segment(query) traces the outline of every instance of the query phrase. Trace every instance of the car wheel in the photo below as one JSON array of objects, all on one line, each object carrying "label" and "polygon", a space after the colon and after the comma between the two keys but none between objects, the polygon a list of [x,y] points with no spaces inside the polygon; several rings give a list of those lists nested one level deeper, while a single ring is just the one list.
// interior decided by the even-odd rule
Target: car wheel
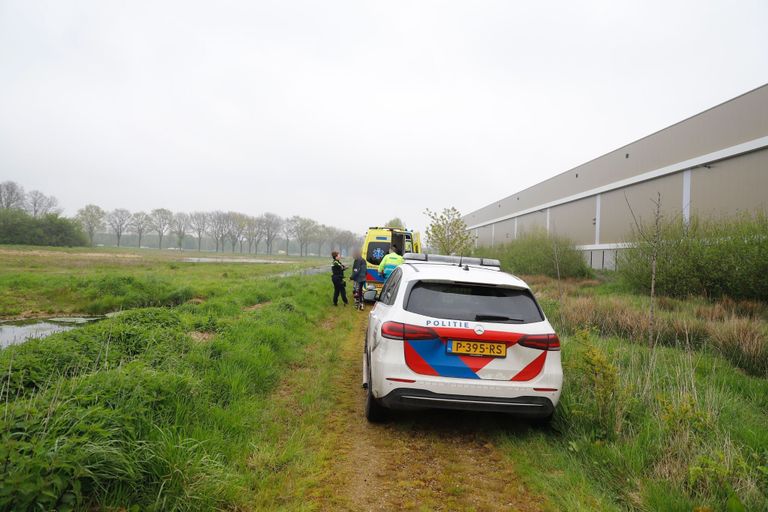
[{"label": "car wheel", "polygon": [[370,361],[368,364],[368,384],[366,388],[365,417],[370,423],[380,423],[385,421],[387,417],[387,409],[373,396],[372,389],[372,383],[370,369]]},{"label": "car wheel", "polygon": [[533,419],[532,421],[532,425],[539,428],[547,428],[551,425],[554,415],[554,411],[545,416]]}]

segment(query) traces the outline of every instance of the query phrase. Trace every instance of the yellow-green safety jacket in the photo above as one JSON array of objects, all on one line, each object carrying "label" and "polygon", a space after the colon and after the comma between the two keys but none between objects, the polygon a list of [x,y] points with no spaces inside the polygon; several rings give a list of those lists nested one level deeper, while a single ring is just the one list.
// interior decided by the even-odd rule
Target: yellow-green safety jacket
[{"label": "yellow-green safety jacket", "polygon": [[379,273],[384,276],[385,281],[389,276],[397,267],[403,263],[404,259],[403,257],[396,253],[387,253],[381,261],[378,267]]}]

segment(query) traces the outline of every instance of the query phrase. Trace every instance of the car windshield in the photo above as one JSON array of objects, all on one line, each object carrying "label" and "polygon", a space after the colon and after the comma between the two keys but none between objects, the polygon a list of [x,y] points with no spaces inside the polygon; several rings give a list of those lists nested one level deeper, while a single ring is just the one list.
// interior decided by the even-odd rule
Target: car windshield
[{"label": "car windshield", "polygon": [[531,323],[543,321],[543,316],[530,291],[477,284],[430,282],[421,281],[414,285],[407,300],[405,310],[427,316],[459,320],[510,323]]}]

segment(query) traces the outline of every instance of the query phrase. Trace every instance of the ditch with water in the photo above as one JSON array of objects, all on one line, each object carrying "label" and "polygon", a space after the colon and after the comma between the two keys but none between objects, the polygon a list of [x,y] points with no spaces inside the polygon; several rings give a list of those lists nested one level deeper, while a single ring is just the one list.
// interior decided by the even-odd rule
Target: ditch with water
[{"label": "ditch with water", "polygon": [[11,345],[20,344],[34,338],[42,338],[55,333],[70,330],[82,325],[103,319],[104,315],[97,317],[61,317],[0,322],[0,349],[7,347]]},{"label": "ditch with water", "polygon": [[[82,316],[60,317],[6,321],[0,321],[0,349],[13,345],[22,343],[34,338],[42,338],[52,334],[73,329],[79,326],[94,322],[113,315],[117,313],[112,313],[102,316]],[[264,278],[283,278],[304,275],[314,275],[331,272],[327,266],[289,271],[267,276]],[[208,258],[198,258],[199,262],[214,263],[229,262],[222,258],[218,259]],[[237,262],[247,262],[243,258]],[[270,263],[274,261],[264,261]]]}]

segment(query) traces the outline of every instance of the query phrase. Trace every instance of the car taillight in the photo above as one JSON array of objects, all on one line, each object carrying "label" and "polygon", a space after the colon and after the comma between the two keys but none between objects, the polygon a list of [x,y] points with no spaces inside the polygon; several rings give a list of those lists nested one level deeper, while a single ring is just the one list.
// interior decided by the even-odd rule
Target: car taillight
[{"label": "car taillight", "polygon": [[560,350],[560,342],[558,336],[555,334],[547,334],[543,335],[527,335],[522,337],[518,342],[519,345],[530,348],[541,350],[555,351]]},{"label": "car taillight", "polygon": [[389,321],[382,324],[381,329],[381,333],[384,338],[400,340],[406,339],[411,340],[422,340],[439,338],[437,334],[434,330],[426,327]]},{"label": "car taillight", "polygon": [[402,340],[404,332],[404,324],[397,322],[384,322],[381,327],[381,331],[382,337],[390,339]]}]

